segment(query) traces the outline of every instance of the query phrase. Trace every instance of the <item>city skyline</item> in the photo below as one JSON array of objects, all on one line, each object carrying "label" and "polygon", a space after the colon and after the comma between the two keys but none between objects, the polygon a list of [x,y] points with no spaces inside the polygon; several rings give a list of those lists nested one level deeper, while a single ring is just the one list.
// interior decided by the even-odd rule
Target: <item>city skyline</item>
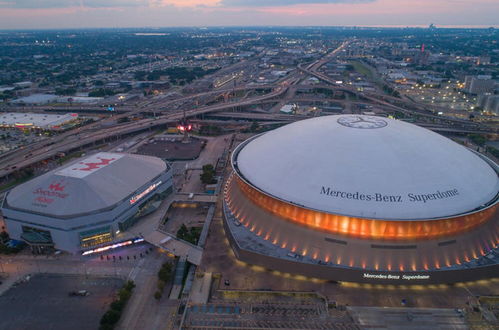
[{"label": "city skyline", "polygon": [[444,27],[495,27],[499,25],[496,14],[499,10],[499,5],[496,1],[482,0],[472,2],[449,0],[430,1],[362,0],[294,0],[290,1],[276,0],[269,1],[251,0],[110,0],[103,1],[85,0],[73,0],[69,1],[55,0],[41,2],[25,0],[17,1],[1,0],[0,5],[0,29],[49,29],[84,28],[162,27],[205,26],[389,26],[397,27],[412,26],[427,26],[431,23]]}]

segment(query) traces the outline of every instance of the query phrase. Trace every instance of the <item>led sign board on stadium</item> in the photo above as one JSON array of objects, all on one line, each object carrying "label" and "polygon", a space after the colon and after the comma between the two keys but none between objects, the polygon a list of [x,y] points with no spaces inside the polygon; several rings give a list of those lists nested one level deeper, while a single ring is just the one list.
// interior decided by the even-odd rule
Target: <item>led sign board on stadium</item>
[{"label": "led sign board on stadium", "polygon": [[141,199],[149,193],[156,189],[160,184],[161,186],[162,181],[160,181],[150,186],[145,190],[141,193],[134,196],[129,201],[131,205],[135,204],[137,201]]},{"label": "led sign board on stadium", "polygon": [[428,280],[430,279],[430,275],[408,274],[379,274],[363,273],[363,278],[371,279],[392,280],[406,280],[410,281],[413,280]]}]

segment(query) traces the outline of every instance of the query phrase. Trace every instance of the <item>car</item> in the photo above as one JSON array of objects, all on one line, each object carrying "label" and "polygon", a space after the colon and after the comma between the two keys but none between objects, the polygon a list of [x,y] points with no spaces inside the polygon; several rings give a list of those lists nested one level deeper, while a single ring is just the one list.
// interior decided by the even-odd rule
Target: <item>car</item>
[{"label": "car", "polygon": [[78,291],[71,291],[69,292],[69,296],[88,296],[91,294],[86,290],[80,290]]}]

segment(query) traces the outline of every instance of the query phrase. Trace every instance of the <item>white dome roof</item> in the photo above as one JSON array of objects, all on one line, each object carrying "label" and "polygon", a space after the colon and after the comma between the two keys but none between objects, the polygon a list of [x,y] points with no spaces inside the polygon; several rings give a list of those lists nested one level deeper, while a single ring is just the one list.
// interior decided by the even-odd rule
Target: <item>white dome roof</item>
[{"label": "white dome roof", "polygon": [[377,117],[354,115],[340,115],[323,117],[296,122],[269,132],[255,138],[242,147],[236,157],[238,169],[243,178],[260,190],[279,199],[309,208],[331,213],[366,218],[400,220],[433,219],[466,213],[492,201],[499,191],[499,178],[494,169],[481,158],[464,147],[440,135],[423,128],[397,120]]}]

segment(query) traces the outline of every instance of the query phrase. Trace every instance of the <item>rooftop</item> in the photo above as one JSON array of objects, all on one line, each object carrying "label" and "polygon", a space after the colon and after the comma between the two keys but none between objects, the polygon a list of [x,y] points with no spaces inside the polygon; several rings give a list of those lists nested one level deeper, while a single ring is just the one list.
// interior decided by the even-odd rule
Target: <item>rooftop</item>
[{"label": "rooftop", "polygon": [[[153,157],[128,154],[101,152],[72,162],[67,165],[44,174],[16,187],[9,192],[6,198],[6,207],[58,218],[68,218],[92,213],[109,208],[122,201],[132,204],[136,202],[138,190],[148,182],[156,178],[168,169],[166,163],[159,158]],[[153,182],[152,185],[161,184],[161,182]]]},{"label": "rooftop", "polygon": [[499,178],[494,166],[466,148],[440,135],[415,125],[392,119],[361,115],[341,115],[315,118],[296,122],[253,138],[239,147],[233,160],[240,175],[248,182],[261,191],[276,198],[304,207],[330,213],[364,218],[394,220],[426,220],[463,214],[474,211],[496,201],[499,190]]}]

